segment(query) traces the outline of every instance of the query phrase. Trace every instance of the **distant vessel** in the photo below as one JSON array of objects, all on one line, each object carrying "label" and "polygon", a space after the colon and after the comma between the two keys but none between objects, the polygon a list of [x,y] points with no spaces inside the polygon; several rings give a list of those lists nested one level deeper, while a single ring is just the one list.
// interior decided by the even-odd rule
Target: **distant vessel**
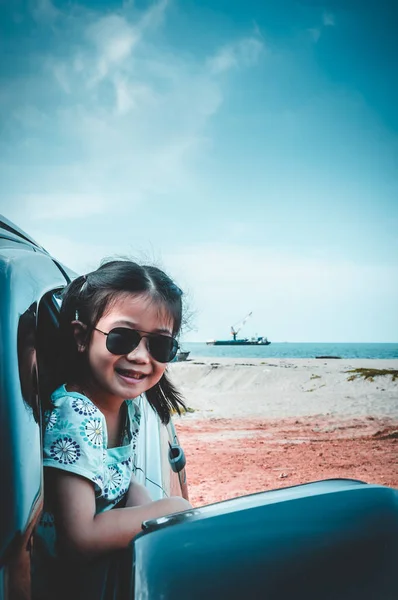
[{"label": "distant vessel", "polygon": [[234,339],[230,340],[209,340],[205,343],[208,345],[227,345],[231,346],[254,345],[270,345],[272,341],[270,341],[265,337],[259,336],[261,337],[253,338]]},{"label": "distant vessel", "polygon": [[236,346],[257,345],[270,345],[271,343],[267,338],[263,336],[248,338],[237,339],[237,335],[247,320],[252,315],[251,311],[244,319],[231,327],[231,331],[232,339],[228,340],[209,340],[205,343],[208,345],[221,345]]},{"label": "distant vessel", "polygon": [[176,362],[186,361],[187,360],[190,353],[190,351],[179,351],[176,356],[175,361],[176,359]]}]

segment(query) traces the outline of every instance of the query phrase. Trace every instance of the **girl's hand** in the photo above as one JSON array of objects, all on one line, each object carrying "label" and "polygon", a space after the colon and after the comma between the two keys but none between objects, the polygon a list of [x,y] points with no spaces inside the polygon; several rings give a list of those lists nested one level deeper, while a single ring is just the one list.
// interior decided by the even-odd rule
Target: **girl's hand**
[{"label": "girl's hand", "polygon": [[[126,548],[134,537],[143,530],[141,526],[144,520],[155,519],[172,513],[185,511],[192,508],[191,504],[186,500],[180,497],[165,498],[161,500],[148,502],[144,505],[113,509],[96,514],[94,487],[93,483],[82,477],[56,469],[52,469],[51,485],[53,493],[54,513],[59,537],[60,549],[75,556],[79,556],[88,558],[106,552]],[[132,490],[132,494],[143,495],[142,486]],[[134,482],[133,486],[140,485]]]}]

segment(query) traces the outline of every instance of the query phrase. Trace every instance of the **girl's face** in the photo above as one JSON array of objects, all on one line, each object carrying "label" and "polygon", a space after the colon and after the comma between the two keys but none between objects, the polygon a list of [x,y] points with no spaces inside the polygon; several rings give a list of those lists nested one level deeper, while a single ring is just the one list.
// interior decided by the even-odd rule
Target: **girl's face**
[{"label": "girl's face", "polygon": [[[147,338],[143,337],[137,347],[127,355],[115,355],[109,352],[106,347],[106,336],[95,329],[92,333],[91,340],[87,350],[92,382],[97,391],[101,391],[103,400],[115,398],[124,399],[134,398],[151,388],[161,379],[167,364],[158,362],[149,353],[147,345]],[[173,328],[173,322],[166,309],[154,302],[147,295],[139,294],[120,294],[113,302],[106,312],[96,324],[96,328],[107,333],[116,327],[125,327],[148,333],[154,333],[172,336]]]}]

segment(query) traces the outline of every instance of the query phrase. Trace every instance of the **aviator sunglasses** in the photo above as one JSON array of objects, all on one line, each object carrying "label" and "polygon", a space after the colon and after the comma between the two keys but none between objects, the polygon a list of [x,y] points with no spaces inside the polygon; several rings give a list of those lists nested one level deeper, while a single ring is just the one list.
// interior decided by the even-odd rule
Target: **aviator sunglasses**
[{"label": "aviator sunglasses", "polygon": [[148,342],[148,351],[155,360],[162,363],[166,363],[172,361],[175,357],[179,348],[177,340],[173,337],[160,334],[156,334],[123,327],[117,327],[108,332],[104,332],[95,327],[94,329],[106,336],[106,347],[109,352],[115,355],[124,355],[128,354],[138,347],[143,337],[147,338]]}]

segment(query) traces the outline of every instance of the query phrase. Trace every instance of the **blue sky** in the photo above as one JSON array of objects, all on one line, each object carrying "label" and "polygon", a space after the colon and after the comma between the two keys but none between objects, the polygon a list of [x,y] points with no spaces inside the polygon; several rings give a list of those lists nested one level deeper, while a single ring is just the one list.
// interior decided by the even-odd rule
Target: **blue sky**
[{"label": "blue sky", "polygon": [[0,181],[0,211],[32,235],[62,261],[81,273],[95,268],[103,257],[120,255],[160,264],[186,290],[188,306],[194,313],[186,341],[229,336],[229,326],[253,310],[244,333],[267,335],[272,341],[394,342],[398,340],[398,73],[397,3],[350,0],[329,2],[193,0],[60,2],[15,0],[0,3]]}]

